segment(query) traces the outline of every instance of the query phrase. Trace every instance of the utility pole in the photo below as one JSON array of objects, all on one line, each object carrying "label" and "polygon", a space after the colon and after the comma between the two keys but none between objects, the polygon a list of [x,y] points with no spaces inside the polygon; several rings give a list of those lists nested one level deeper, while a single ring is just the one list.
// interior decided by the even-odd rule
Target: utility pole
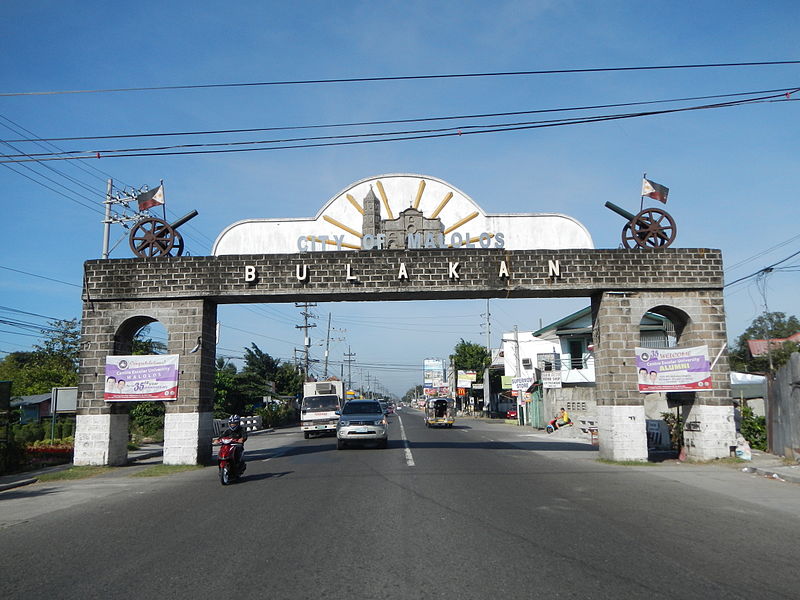
[{"label": "utility pole", "polygon": [[[101,256],[102,259],[108,259],[112,248],[110,248],[110,231],[111,225],[115,223],[124,224],[130,222],[137,222],[145,217],[150,213],[139,211],[137,205],[133,215],[130,215],[128,211],[133,209],[129,208],[128,204],[132,202],[136,202],[138,196],[142,193],[144,188],[137,189],[126,189],[121,192],[113,193],[113,179],[109,178],[107,181],[107,188],[104,202],[103,237],[103,242]],[[122,205],[122,214],[116,212],[112,214],[112,205]],[[114,244],[114,249],[119,244],[122,238]],[[164,219],[166,222],[166,214]]]},{"label": "utility pole", "polygon": [[104,202],[105,208],[105,213],[103,222],[104,224],[103,245],[101,259],[108,259],[109,255],[110,226],[112,222],[111,217],[111,212],[113,181],[110,177],[107,181],[107,186],[106,197]]},{"label": "utility pole", "polygon": [[325,355],[324,370],[324,376],[327,380],[328,375],[328,371],[329,349],[330,341],[331,319],[331,313],[329,312],[326,343]]},{"label": "utility pole", "polygon": [[484,400],[484,413],[486,417],[490,411],[491,398],[490,377],[490,370],[492,362],[491,341],[490,308],[489,301],[487,297],[486,306],[486,345],[488,356],[488,363],[484,372],[484,386],[483,390]]},{"label": "utility pole", "polygon": [[352,389],[352,380],[351,367],[357,353],[351,353],[349,344],[348,346],[348,352],[344,354],[345,360],[348,364],[347,385],[348,389]]},{"label": "utility pole", "polygon": [[304,380],[308,380],[309,376],[309,365],[310,361],[309,350],[311,343],[310,337],[308,334],[308,330],[317,326],[314,324],[309,324],[309,319],[317,316],[307,311],[311,307],[315,307],[317,303],[310,303],[306,302],[301,304],[295,304],[296,307],[305,309],[301,313],[304,319],[304,325],[296,325],[294,328],[303,329],[304,333]]}]

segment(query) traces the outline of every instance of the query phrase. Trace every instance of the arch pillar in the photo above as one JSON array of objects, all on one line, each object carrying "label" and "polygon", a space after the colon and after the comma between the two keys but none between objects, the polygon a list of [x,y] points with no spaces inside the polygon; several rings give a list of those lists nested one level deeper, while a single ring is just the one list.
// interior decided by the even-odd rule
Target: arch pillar
[{"label": "arch pillar", "polygon": [[74,465],[121,465],[127,462],[129,407],[128,403],[107,403],[104,399],[105,362],[108,355],[130,354],[130,338],[142,325],[158,320],[169,333],[168,352],[179,355],[179,376],[178,399],[166,403],[164,453],[164,464],[196,464],[209,462],[211,457],[216,311],[215,301],[189,300],[101,302],[84,301],[81,328],[82,343],[79,358],[79,376]]},{"label": "arch pillar", "polygon": [[[708,346],[712,362],[726,343],[724,304],[721,289],[677,290],[629,292],[603,292],[592,296],[593,328],[597,384],[598,424],[601,457],[613,460],[647,460],[646,424],[642,395],[638,391],[634,349],[639,343],[639,324],[643,314],[654,309],[675,321],[679,347]],[[730,375],[727,352],[723,351],[712,372],[713,390],[676,394],[672,399],[681,402],[684,422],[693,424],[684,433],[684,441],[689,459],[704,460],[727,457],[736,437],[730,393]]]}]

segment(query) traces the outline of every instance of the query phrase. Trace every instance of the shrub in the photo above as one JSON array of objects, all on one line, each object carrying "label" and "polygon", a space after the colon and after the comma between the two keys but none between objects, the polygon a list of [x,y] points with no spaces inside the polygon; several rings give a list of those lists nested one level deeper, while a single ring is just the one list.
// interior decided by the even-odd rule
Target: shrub
[{"label": "shrub", "polygon": [[663,420],[667,423],[669,431],[671,443],[671,448],[674,450],[679,450],[683,445],[683,421],[681,417],[670,412],[663,412],[661,415]]},{"label": "shrub", "polygon": [[765,417],[755,416],[751,407],[744,405],[741,409],[741,420],[740,431],[742,435],[748,442],[752,449],[767,451],[766,421]]}]

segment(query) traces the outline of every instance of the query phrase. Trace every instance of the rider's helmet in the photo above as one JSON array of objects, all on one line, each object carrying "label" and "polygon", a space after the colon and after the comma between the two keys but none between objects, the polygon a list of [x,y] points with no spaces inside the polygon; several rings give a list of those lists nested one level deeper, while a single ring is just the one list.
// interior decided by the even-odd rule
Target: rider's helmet
[{"label": "rider's helmet", "polygon": [[234,414],[230,416],[228,420],[228,424],[230,427],[239,426],[240,424],[240,418],[239,416]]}]

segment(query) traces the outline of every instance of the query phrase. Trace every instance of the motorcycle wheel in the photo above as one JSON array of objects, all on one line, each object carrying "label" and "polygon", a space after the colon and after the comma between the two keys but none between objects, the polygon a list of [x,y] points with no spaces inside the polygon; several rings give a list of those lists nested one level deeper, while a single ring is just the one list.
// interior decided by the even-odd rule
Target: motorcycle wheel
[{"label": "motorcycle wheel", "polygon": [[219,468],[220,481],[223,486],[228,485],[231,481],[231,477],[230,468],[227,466]]}]

